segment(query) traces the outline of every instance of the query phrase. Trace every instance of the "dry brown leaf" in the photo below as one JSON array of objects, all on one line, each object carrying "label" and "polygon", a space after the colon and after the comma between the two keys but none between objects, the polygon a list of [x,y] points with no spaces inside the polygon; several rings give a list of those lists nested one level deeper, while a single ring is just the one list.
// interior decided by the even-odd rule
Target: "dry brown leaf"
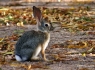
[{"label": "dry brown leaf", "polygon": [[81,70],[90,70],[87,68],[80,68],[82,69],[78,69]]},{"label": "dry brown leaf", "polygon": [[87,42],[79,42],[75,44],[70,44],[69,43],[68,48],[87,48]]},{"label": "dry brown leaf", "polygon": [[59,44],[55,44],[51,47],[54,48],[60,48],[60,45]]}]

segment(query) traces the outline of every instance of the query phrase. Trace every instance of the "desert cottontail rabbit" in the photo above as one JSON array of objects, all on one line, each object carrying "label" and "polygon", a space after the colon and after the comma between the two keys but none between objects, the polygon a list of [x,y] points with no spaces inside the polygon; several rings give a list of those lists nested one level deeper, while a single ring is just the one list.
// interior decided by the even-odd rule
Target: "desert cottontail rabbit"
[{"label": "desert cottontail rabbit", "polygon": [[37,57],[41,50],[42,58],[43,56],[44,60],[47,60],[45,54],[45,50],[48,45],[48,44],[50,40],[50,35],[49,31],[51,30],[51,24],[45,21],[42,17],[42,15],[40,9],[34,6],[33,7],[33,14],[35,19],[36,19],[38,26],[38,31],[33,31],[35,30],[28,31],[23,34],[17,42],[15,48],[15,57],[17,61],[26,61],[31,59],[36,60],[40,58]]}]

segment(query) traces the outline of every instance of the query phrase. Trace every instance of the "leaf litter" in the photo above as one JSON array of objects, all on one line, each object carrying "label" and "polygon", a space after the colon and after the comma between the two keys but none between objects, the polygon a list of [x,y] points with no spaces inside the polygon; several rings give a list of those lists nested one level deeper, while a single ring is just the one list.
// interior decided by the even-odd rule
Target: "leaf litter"
[{"label": "leaf litter", "polygon": [[[78,40],[80,41],[70,39],[65,41],[64,43],[60,43],[60,42],[53,44],[46,50],[47,54],[47,57],[51,60],[53,61],[49,62],[40,61],[34,62],[36,61],[30,62],[22,62],[20,63],[15,61],[14,54],[14,46],[19,37],[21,36],[24,31],[20,29],[19,31],[14,31],[14,32],[11,36],[7,36],[2,38],[0,38],[0,65],[1,67],[5,65],[9,65],[9,67],[13,67],[20,68],[27,70],[45,69],[50,69],[49,66],[57,64],[60,62],[65,63],[67,60],[67,62],[74,61],[78,62],[82,59],[83,59],[87,58],[86,61],[89,60],[90,62],[90,60],[88,57],[95,57],[95,40],[92,40],[92,38],[88,40]],[[63,30],[64,30],[73,34],[78,34],[80,32],[84,32],[83,36],[84,35],[95,35],[94,28],[95,30],[95,17],[92,15],[95,15],[94,11],[91,11],[91,8],[87,6],[87,7],[72,8],[68,9],[54,8],[50,9],[43,7],[41,8],[42,10],[43,15],[44,19],[45,19],[50,22],[54,24],[53,25],[57,24],[60,25],[60,29]],[[34,17],[29,15],[31,14],[32,16],[32,9],[30,8],[20,9],[16,9],[6,8],[8,10],[5,10],[5,8],[3,8],[1,9],[0,10],[0,27],[7,26],[12,27],[10,26],[15,26],[15,25],[20,27],[20,26],[24,28],[26,24],[27,25],[30,24],[35,25],[36,23]],[[80,70],[85,70],[85,69],[89,70],[89,68],[82,68],[76,67]],[[95,60],[91,60],[92,62],[95,62]],[[59,31],[54,31],[57,32],[61,32]],[[70,36],[66,37],[69,38],[69,37]],[[2,67],[1,70],[3,70]],[[81,35],[80,33],[79,35]],[[84,63],[85,65],[85,62]]]}]

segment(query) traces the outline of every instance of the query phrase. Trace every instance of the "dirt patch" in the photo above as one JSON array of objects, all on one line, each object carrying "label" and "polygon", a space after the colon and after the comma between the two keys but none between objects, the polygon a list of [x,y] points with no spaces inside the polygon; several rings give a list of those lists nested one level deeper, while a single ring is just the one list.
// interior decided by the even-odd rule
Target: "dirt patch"
[{"label": "dirt patch", "polygon": [[[2,64],[2,62],[0,62],[1,63],[0,65],[0,69],[3,70],[95,70],[95,56],[89,56],[89,54],[87,54],[87,56],[80,55],[79,53],[84,52],[88,49],[78,49],[80,48],[75,49],[71,49],[66,46],[66,41],[70,40],[79,41],[83,41],[95,39],[93,35],[87,35],[83,33],[86,33],[81,31],[77,33],[72,33],[60,27],[60,25],[59,25],[55,27],[54,31],[51,32],[51,40],[47,49],[46,48],[47,58],[54,61],[48,62],[42,61],[38,61],[22,62],[18,62],[14,60],[9,59],[4,61],[7,61]],[[0,38],[3,37],[7,36],[11,36],[14,32],[14,31],[18,30],[22,30],[21,29],[25,31],[33,29],[36,30],[36,29],[35,25],[27,25],[24,27],[19,27],[15,26],[9,27],[4,27],[0,28]],[[54,48],[53,45],[55,45],[55,44],[61,44],[61,46],[59,45],[59,48],[58,46]],[[72,54],[70,54],[69,52],[75,52]],[[40,54],[39,56],[41,57]],[[69,53],[68,55],[67,53],[68,53]]]}]

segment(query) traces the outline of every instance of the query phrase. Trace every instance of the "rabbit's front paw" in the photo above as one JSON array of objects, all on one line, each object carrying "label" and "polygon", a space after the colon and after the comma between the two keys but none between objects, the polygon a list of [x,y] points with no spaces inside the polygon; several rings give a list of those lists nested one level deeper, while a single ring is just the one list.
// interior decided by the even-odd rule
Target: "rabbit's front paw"
[{"label": "rabbit's front paw", "polygon": [[50,61],[48,59],[44,58],[44,61]]},{"label": "rabbit's front paw", "polygon": [[48,62],[52,62],[54,60],[44,59],[44,61]]}]

